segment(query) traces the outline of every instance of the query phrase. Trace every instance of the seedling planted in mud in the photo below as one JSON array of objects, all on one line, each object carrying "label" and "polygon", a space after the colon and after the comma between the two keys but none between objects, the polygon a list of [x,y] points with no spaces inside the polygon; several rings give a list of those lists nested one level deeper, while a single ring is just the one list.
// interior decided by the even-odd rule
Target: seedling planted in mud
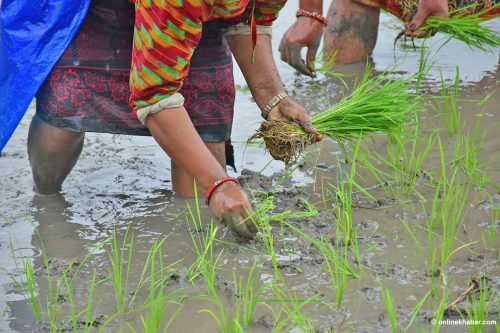
[{"label": "seedling planted in mud", "polygon": [[120,245],[115,228],[112,238],[110,240],[110,252],[109,256],[110,266],[108,269],[108,275],[110,276],[114,291],[114,297],[115,295],[117,309],[119,313],[125,312],[127,303],[129,278],[132,265],[132,257],[134,250],[134,238],[127,228],[126,232]]},{"label": "seedling planted in mud", "polygon": [[319,301],[315,295],[306,299],[302,299],[294,292],[286,290],[276,283],[272,283],[271,286],[276,299],[267,301],[270,303],[272,302],[281,304],[279,311],[277,312],[271,307],[269,307],[273,314],[275,319],[275,323],[272,331],[273,333],[290,332],[297,330],[300,332],[309,333],[315,333],[315,328],[310,317],[303,312],[303,307],[312,303],[318,303]]},{"label": "seedling planted in mud", "polygon": [[343,244],[340,250],[333,246],[331,242],[327,237],[323,236],[321,240],[317,240],[313,237],[305,232],[289,223],[284,221],[283,223],[288,227],[303,237],[322,253],[324,260],[323,268],[330,278],[331,284],[334,291],[338,307],[341,306],[347,282],[347,278],[350,277],[358,279],[360,276],[351,266],[348,256],[348,246]]},{"label": "seedling planted in mud", "polygon": [[468,328],[470,333],[481,333],[485,331],[485,326],[484,322],[491,319],[490,314],[492,303],[495,298],[495,290],[489,288],[487,279],[483,277],[477,282],[479,285],[477,295],[473,294],[468,297],[469,301],[465,310],[466,317],[461,311],[457,309],[463,319],[469,321]]},{"label": "seedling planted in mud", "polygon": [[482,231],[482,240],[485,248],[488,249],[495,250],[498,241],[497,226],[500,221],[500,201],[495,204],[493,200],[491,200],[490,205],[490,224],[487,231]]},{"label": "seedling planted in mud", "polygon": [[484,115],[482,113],[478,118],[472,133],[461,134],[457,136],[456,141],[454,159],[449,163],[463,172],[469,182],[478,186],[482,187],[487,184],[497,188],[500,188],[498,184],[490,180],[487,172],[485,168],[479,164],[479,154],[486,136],[486,132],[481,132],[480,125]]},{"label": "seedling planted in mud", "polygon": [[458,95],[460,79],[459,67],[457,65],[456,70],[455,78],[453,82],[447,86],[441,71],[440,73],[441,87],[441,96],[435,100],[435,102],[432,106],[445,126],[449,135],[454,135],[459,134],[462,128],[461,114],[458,110]]},{"label": "seedling planted in mud", "polygon": [[398,331],[397,328],[397,318],[396,309],[395,309],[393,300],[391,295],[389,289],[380,287],[382,288],[382,295],[383,301],[385,306],[392,332],[395,333]]},{"label": "seedling planted in mud", "polygon": [[[147,312],[141,315],[142,330],[140,332],[148,333],[167,332],[172,323],[181,309],[180,305],[172,314],[169,314],[168,320],[165,320],[167,310],[172,304],[176,297],[182,290],[182,288],[167,293],[166,289],[167,281],[171,278],[172,272],[172,266],[179,262],[165,266],[161,251],[161,247],[166,237],[161,240],[157,240],[153,243],[144,267],[145,269],[149,268],[148,278],[140,281],[149,282],[149,291],[148,296],[143,305],[136,310],[143,309]],[[137,331],[129,324],[129,328],[135,333]],[[142,289],[142,284],[137,290]]]},{"label": "seedling planted in mud", "polygon": [[[75,280],[81,269],[94,253],[103,246],[103,242],[97,243],[81,261],[73,260],[68,264],[59,277],[54,276],[51,270],[51,265],[42,240],[37,230],[35,232],[41,242],[39,249],[43,265],[42,268],[45,276],[37,278],[31,259],[22,259],[22,269],[17,260],[12,237],[10,241],[11,254],[18,272],[17,276],[11,275],[12,280],[18,289],[28,302],[35,317],[40,324],[45,323],[49,325],[50,332],[57,332],[61,329],[67,327],[61,319],[62,312],[65,310],[65,302],[59,301],[69,299],[70,305],[70,321],[74,328],[78,317],[85,313],[85,327],[91,326],[94,320],[90,305],[83,311],[77,313],[75,304],[73,301],[73,292]],[[93,287],[91,284],[87,304],[93,303]],[[40,281],[46,282],[46,286],[41,286]],[[46,288],[45,297],[43,297],[42,290]]]},{"label": "seedling planted in mud", "polygon": [[237,277],[236,271],[233,271],[233,278],[235,291],[237,299],[236,302],[236,317],[234,320],[242,329],[246,329],[251,325],[255,309],[258,303],[261,302],[261,295],[267,287],[268,283],[260,283],[259,279],[260,277],[260,262],[254,262],[246,277],[246,282],[242,276]]},{"label": "seedling planted in mud", "polygon": [[195,205],[194,210],[188,203],[188,219],[194,228],[191,232],[192,243],[197,257],[195,261],[187,271],[187,275],[192,283],[196,277],[201,276],[206,284],[209,299],[212,300],[215,305],[216,310],[210,309],[204,309],[199,312],[204,313],[208,313],[216,322],[220,332],[225,333],[239,332],[239,329],[235,323],[229,312],[218,293],[216,285],[216,273],[220,258],[222,254],[222,250],[217,254],[214,253],[214,242],[217,236],[218,228],[214,226],[213,219],[208,224],[204,224],[201,215],[201,210],[198,198],[196,183],[194,187],[195,195]]},{"label": "seedling planted in mud", "polygon": [[306,208],[304,211],[294,212],[288,210],[279,213],[271,214],[277,208],[273,201],[274,197],[265,192],[253,192],[254,204],[254,212],[249,214],[251,220],[257,227],[265,248],[265,252],[269,257],[274,270],[275,278],[280,281],[284,281],[284,280],[277,261],[274,235],[272,231],[271,223],[276,222],[282,224],[286,223],[290,218],[308,218],[317,216],[319,213],[317,209],[311,204],[304,200],[302,202]]}]

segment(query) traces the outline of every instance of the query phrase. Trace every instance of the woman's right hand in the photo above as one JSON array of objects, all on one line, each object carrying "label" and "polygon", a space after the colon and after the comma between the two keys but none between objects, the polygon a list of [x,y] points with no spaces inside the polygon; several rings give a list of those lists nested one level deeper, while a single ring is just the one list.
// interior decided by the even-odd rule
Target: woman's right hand
[{"label": "woman's right hand", "polygon": [[258,230],[253,221],[249,216],[252,212],[252,206],[246,193],[241,186],[234,182],[224,182],[216,188],[210,197],[209,207],[214,215],[222,220],[222,222],[239,235],[246,238],[253,238]]},{"label": "woman's right hand", "polygon": [[[298,71],[303,74],[310,76],[314,76],[314,70],[313,63],[315,59],[318,48],[320,44],[323,33],[323,25],[318,21],[309,17],[299,17],[296,21],[285,33],[282,39],[279,47],[279,51],[281,55],[281,59],[293,67]],[[304,61],[301,55],[301,51],[305,46],[307,49],[306,60]]]}]

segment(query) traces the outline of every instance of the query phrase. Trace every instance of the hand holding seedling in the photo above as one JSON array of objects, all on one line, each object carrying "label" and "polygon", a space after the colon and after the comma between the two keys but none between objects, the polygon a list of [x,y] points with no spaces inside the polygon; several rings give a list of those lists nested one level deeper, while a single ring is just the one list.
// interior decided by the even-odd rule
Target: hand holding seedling
[{"label": "hand holding seedling", "polygon": [[[281,93],[285,90],[280,78],[272,52],[271,37],[267,35],[259,35],[254,50],[252,50],[252,44],[248,42],[251,36],[239,35],[227,36],[227,40],[235,58],[246,80],[254,99],[261,110],[264,109],[273,98]],[[304,107],[294,101],[289,97],[285,97],[268,113],[268,119],[279,119],[284,118],[295,121],[302,127],[305,132],[313,134],[317,132],[311,124],[309,116]]]},{"label": "hand holding seedling", "polygon": [[429,31],[417,31],[418,28],[423,25],[425,20],[430,16],[449,17],[448,6],[448,0],[421,0],[417,11],[411,21],[407,24],[405,34],[406,36],[417,37],[425,37],[429,35]]},{"label": "hand holding seedling", "polygon": [[317,133],[316,128],[312,125],[311,120],[309,116],[304,107],[300,104],[296,102],[291,98],[287,97],[280,102],[276,107],[271,110],[268,116],[268,120],[277,120],[284,119],[291,120],[298,123],[306,133],[315,135],[315,140],[319,142],[322,138],[322,135]]}]

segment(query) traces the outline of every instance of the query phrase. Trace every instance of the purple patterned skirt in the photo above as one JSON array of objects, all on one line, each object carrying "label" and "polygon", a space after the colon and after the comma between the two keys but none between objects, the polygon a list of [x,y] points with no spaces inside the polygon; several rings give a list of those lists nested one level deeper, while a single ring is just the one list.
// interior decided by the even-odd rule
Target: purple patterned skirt
[{"label": "purple patterned skirt", "polygon": [[[134,6],[125,0],[94,0],[84,21],[77,34],[37,93],[37,115],[46,122],[57,127],[82,132],[97,132],[138,135],[150,135],[148,129],[133,115],[128,104],[129,94],[129,72],[130,68],[134,21]],[[224,142],[230,139],[233,115],[235,91],[232,68],[232,57],[226,41],[221,30],[222,21],[211,21],[203,25],[203,36],[192,58],[189,76],[184,82],[181,92],[185,98],[185,106],[195,127],[205,142]]]}]

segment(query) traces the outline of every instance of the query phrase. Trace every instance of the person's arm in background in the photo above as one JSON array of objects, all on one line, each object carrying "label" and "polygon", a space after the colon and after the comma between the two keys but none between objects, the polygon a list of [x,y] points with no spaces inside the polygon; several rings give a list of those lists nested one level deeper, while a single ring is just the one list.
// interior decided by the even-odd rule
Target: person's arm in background
[{"label": "person's arm in background", "polygon": [[[249,25],[239,24],[228,28],[226,34],[227,41],[251,91],[253,97],[261,110],[265,108],[273,99],[276,96],[284,91],[284,87],[280,78],[273,55],[271,39],[272,32],[271,27],[281,9],[285,4],[287,0],[268,0],[264,1],[256,1],[254,13],[257,27],[257,36],[255,48],[253,48],[252,41],[252,33]],[[299,122],[302,127],[306,132],[315,133],[316,131],[312,125],[308,114],[303,106],[297,103],[291,97],[286,97],[279,102],[267,115],[267,119],[275,119],[284,118],[293,119]],[[318,134],[317,139],[322,139]],[[305,3],[314,1],[302,1]],[[249,13],[249,7],[246,12]]]},{"label": "person's arm in background", "polygon": [[[272,53],[271,37],[267,35],[258,35],[257,42],[254,52],[254,61],[252,64],[252,44],[250,35],[231,35],[227,37],[228,43],[251,91],[252,95],[260,109],[264,108],[273,98],[284,90]],[[312,125],[308,115],[304,107],[289,97],[285,97],[269,114],[268,119],[292,118],[298,121],[306,132],[313,133],[316,131]]]},{"label": "person's arm in background", "polygon": [[[284,35],[280,44],[279,49],[281,55],[281,59],[289,64],[300,72],[306,75],[313,76],[313,64],[322,36],[324,27],[322,23],[316,19],[306,16],[302,16],[297,18],[295,22],[287,31]],[[323,11],[323,0],[299,0],[299,8],[309,12],[314,12],[322,15]],[[305,62],[301,57],[301,49],[307,46],[307,53]]]}]

